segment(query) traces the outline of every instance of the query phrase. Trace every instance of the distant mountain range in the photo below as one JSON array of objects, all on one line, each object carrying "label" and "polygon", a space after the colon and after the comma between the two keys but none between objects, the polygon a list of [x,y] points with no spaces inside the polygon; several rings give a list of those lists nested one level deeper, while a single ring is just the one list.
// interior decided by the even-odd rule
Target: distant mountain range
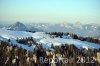
[{"label": "distant mountain range", "polygon": [[11,30],[16,31],[42,31],[34,27],[26,25],[20,22],[17,22],[8,26],[0,27],[3,29]]},{"label": "distant mountain range", "polygon": [[69,23],[64,23],[54,24],[42,23],[36,24],[36,23],[29,25],[32,26],[38,29],[48,32],[67,32],[74,33],[80,36],[86,36],[84,37],[90,36],[95,37],[96,36],[100,36],[100,26],[96,24],[82,24],[78,22],[78,23],[73,24]]},{"label": "distant mountain range", "polygon": [[41,23],[37,23],[29,24],[27,25],[20,22],[15,22],[17,23],[8,26],[4,26],[0,25],[3,27],[0,27],[0,28],[5,29],[17,31],[27,31],[25,30],[30,31],[38,31],[42,32],[40,31],[49,32],[67,32],[74,33],[80,36],[90,36],[95,37],[96,36],[100,36],[100,26],[96,24],[82,24],[78,22],[74,24],[68,23],[63,23],[55,24]]}]

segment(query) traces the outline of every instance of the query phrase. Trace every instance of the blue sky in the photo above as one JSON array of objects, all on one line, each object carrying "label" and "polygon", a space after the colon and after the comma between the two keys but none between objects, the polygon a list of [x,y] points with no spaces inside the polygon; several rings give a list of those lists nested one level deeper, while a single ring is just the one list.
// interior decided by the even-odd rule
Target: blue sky
[{"label": "blue sky", "polygon": [[79,21],[82,23],[96,23],[100,24],[99,21],[100,23],[100,0],[0,0],[0,22],[10,22],[12,23],[17,21],[26,22],[52,22],[52,23],[55,22],[57,23],[62,22],[69,22],[73,23]]}]

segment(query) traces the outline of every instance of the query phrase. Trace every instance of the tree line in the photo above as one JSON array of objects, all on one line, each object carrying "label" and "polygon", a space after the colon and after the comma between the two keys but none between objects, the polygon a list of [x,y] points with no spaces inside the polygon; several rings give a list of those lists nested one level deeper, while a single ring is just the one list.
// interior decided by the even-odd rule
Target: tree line
[{"label": "tree line", "polygon": [[85,37],[79,36],[73,33],[69,33],[57,32],[46,32],[46,34],[55,35],[55,37],[59,37],[62,38],[64,36],[68,36],[68,35],[72,37],[73,39],[77,39],[83,41],[87,41],[92,43],[96,43],[100,44],[100,39],[98,38],[89,37]]},{"label": "tree line", "polygon": [[[100,49],[93,49],[95,50],[89,49],[87,50],[83,48],[82,49],[78,49],[77,47],[72,44],[72,45],[67,44],[63,44],[60,46],[55,46],[52,44],[51,48],[55,49],[53,51],[49,50],[46,50],[45,47],[44,49],[42,45],[38,44],[36,44],[36,48],[33,51],[35,52],[29,51],[27,50],[17,46],[18,45],[9,44],[8,42],[2,41],[1,40],[0,47],[0,66],[99,66],[100,64],[100,63],[97,63],[99,62],[91,58],[92,57],[98,58],[97,57],[97,53],[100,52]],[[42,57],[44,61],[46,57],[48,59],[52,58],[49,63],[49,61],[45,62],[47,63],[40,62],[40,58]],[[67,60],[64,58],[74,58],[73,62],[64,63],[62,63]],[[79,59],[77,58],[80,57],[84,57],[87,59],[83,59],[85,62],[84,62],[80,60],[80,63],[77,63]],[[86,63],[86,62],[89,59],[86,57],[90,57],[90,61],[88,62],[90,63]],[[61,61],[60,62],[54,63],[52,62],[55,62],[57,59]],[[91,63],[92,59],[94,63]],[[57,58],[56,59],[56,60],[53,59]],[[62,59],[60,59],[61,57]],[[63,59],[63,62],[62,61]]]}]

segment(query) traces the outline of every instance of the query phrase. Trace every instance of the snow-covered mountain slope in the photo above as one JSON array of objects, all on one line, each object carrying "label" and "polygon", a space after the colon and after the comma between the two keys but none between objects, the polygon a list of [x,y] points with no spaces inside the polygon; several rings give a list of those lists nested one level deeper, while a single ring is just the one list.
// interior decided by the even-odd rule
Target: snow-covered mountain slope
[{"label": "snow-covered mountain slope", "polygon": [[8,27],[7,29],[9,30],[13,30],[22,31],[27,30],[26,26],[22,23],[18,22],[16,22],[16,23],[9,26]]},{"label": "snow-covered mountain slope", "polygon": [[7,39],[14,39],[27,37],[31,37],[32,35],[32,33],[24,31],[14,31],[8,30],[0,29],[0,36],[1,36]]},{"label": "snow-covered mountain slope", "polygon": [[89,49],[87,48],[96,49],[100,48],[100,45],[98,44],[92,43],[85,41],[81,41],[79,40],[70,38],[70,37],[71,36],[65,36],[68,37],[71,39],[57,37],[53,38],[52,39],[51,35],[47,34],[44,33],[46,32],[37,32],[33,33],[22,31],[17,31],[3,30],[1,28],[0,32],[0,36],[6,39],[11,39],[11,43],[16,44],[17,44],[19,45],[17,46],[21,46],[26,49],[28,48],[28,50],[32,50],[33,51],[34,47],[33,49],[34,45],[33,45],[30,47],[23,45],[18,44],[16,41],[15,39],[19,38],[32,37],[33,37],[33,38],[37,43],[42,44],[44,48],[51,49],[52,50],[51,46],[52,44],[56,46],[56,45],[59,46],[62,44],[72,44],[76,46],[76,47],[80,49],[80,48],[84,48]]},{"label": "snow-covered mountain slope", "polygon": [[6,41],[8,40],[0,36],[0,40]]},{"label": "snow-covered mountain slope", "polygon": [[30,46],[18,43],[16,40],[12,39],[11,40],[10,44],[12,44],[16,45],[16,43],[18,47],[23,47],[21,48],[25,49],[29,51],[33,51],[35,47],[35,45]]}]

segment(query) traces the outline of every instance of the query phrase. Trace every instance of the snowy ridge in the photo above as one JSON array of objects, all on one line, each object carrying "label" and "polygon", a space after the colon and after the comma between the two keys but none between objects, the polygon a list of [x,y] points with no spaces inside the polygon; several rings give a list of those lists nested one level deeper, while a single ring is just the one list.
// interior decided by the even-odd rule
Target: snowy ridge
[{"label": "snowy ridge", "polygon": [[31,37],[32,35],[32,33],[23,31],[14,31],[8,30],[0,29],[0,35],[5,38],[8,39],[14,39],[27,37]]},{"label": "snowy ridge", "polygon": [[76,46],[76,47],[80,49],[80,48],[84,48],[89,49],[87,48],[95,49],[99,49],[100,47],[100,45],[99,44],[91,43],[86,41],[82,41],[75,39],[73,39],[69,36],[63,36],[65,37],[69,37],[69,39],[65,38],[62,38],[58,37],[52,38],[51,35],[47,34],[44,33],[46,32],[38,32],[32,33],[24,31],[17,31],[3,30],[1,28],[0,33],[0,39],[1,41],[3,37],[4,38],[6,38],[2,40],[8,39],[11,39],[11,43],[16,44],[20,47],[21,45],[21,47],[26,49],[29,50],[33,51],[33,50],[35,46],[33,44],[31,47],[24,45],[22,45],[16,42],[16,39],[19,38],[33,37],[33,38],[37,43],[42,44],[44,48],[49,49],[51,49],[52,51],[51,45],[53,44],[55,46],[60,46],[62,44],[70,44],[71,45],[72,44]]}]

